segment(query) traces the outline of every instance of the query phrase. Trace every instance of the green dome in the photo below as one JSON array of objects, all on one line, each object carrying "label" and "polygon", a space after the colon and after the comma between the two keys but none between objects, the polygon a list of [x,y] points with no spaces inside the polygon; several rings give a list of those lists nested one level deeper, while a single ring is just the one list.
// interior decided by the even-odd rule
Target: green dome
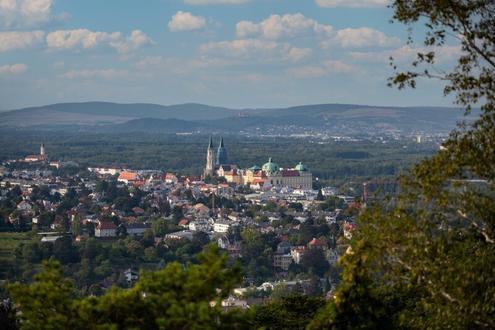
[{"label": "green dome", "polygon": [[303,172],[309,171],[309,168],[301,162],[299,162],[299,164],[294,168],[298,171]]},{"label": "green dome", "polygon": [[279,171],[279,167],[277,163],[272,162],[272,158],[269,158],[269,161],[262,166],[262,170],[268,173],[274,173]]}]

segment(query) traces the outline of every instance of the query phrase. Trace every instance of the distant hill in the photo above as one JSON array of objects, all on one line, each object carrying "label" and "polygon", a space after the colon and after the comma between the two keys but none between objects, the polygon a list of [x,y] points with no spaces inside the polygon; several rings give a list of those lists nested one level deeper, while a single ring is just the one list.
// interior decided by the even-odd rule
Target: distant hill
[{"label": "distant hill", "polygon": [[64,103],[35,107],[27,108],[0,113],[0,126],[23,127],[45,125],[67,125],[71,124],[82,125],[96,125],[114,123],[122,123],[134,119],[150,118],[167,119],[196,120],[219,119],[238,115],[239,111],[230,109],[192,103],[188,104],[165,106],[153,104],[121,104],[105,102],[87,102],[83,103]]},{"label": "distant hill", "polygon": [[235,133],[244,130],[305,128],[341,133],[357,134],[366,130],[375,131],[383,130],[447,132],[453,129],[458,121],[466,119],[460,109],[441,107],[388,107],[342,104],[330,104],[306,105],[286,108],[268,109],[232,109],[192,103],[167,106],[152,104],[122,104],[103,102],[88,102],[84,103],[64,103],[14,110],[0,113],[0,128],[11,128],[75,129],[115,132],[137,131],[173,133],[191,131],[223,131]]},{"label": "distant hill", "polygon": [[142,118],[144,119],[134,119],[124,123],[120,124],[105,126],[101,127],[102,131],[119,132],[137,132],[166,133],[174,133],[189,132],[203,128],[205,127],[199,123],[195,122],[176,119]]}]

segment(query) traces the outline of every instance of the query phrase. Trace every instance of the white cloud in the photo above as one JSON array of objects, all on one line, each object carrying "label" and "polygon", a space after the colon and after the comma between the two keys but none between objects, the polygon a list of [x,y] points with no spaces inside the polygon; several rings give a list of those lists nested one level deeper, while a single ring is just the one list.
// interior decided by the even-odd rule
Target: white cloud
[{"label": "white cloud", "polygon": [[316,4],[321,7],[326,7],[328,8],[341,7],[362,8],[367,7],[385,7],[391,1],[387,0],[315,0]]},{"label": "white cloud", "polygon": [[308,48],[302,48],[290,47],[288,52],[287,54],[287,58],[295,62],[299,61],[310,56],[312,52],[312,50]]},{"label": "white cloud", "polygon": [[7,74],[5,75],[15,74],[20,74],[24,73],[27,69],[28,68],[27,65],[23,64],[11,64],[13,65],[8,65],[0,66],[0,75]]},{"label": "white cloud", "polygon": [[33,31],[27,32],[11,31],[9,32],[0,32],[0,53],[9,51],[27,49],[35,46],[43,42],[45,34],[43,31]]},{"label": "white cloud", "polygon": [[226,57],[245,60],[250,59],[258,60],[262,61],[267,60],[289,60],[294,62],[302,60],[311,54],[311,49],[307,48],[297,48],[292,46],[287,43],[282,43],[258,39],[237,39],[239,40],[216,42],[208,43],[200,46],[200,52],[204,55],[211,56]]},{"label": "white cloud", "polygon": [[169,29],[173,32],[185,31],[189,31],[201,29],[206,26],[206,19],[200,16],[195,16],[189,12],[178,11],[171,19],[168,24]]},{"label": "white cloud", "polygon": [[55,0],[0,0],[0,19],[2,17],[3,25],[8,26],[17,25],[26,26],[30,26],[49,21],[52,17],[51,10]]},{"label": "white cloud", "polygon": [[358,73],[359,71],[354,67],[341,61],[337,60],[328,60],[316,65],[309,65],[296,68],[288,70],[289,74],[297,78],[316,78],[333,74],[339,74]]},{"label": "white cloud", "polygon": [[312,34],[323,35],[329,35],[332,31],[332,26],[321,24],[314,20],[307,18],[300,13],[295,14],[287,14],[282,16],[278,15],[272,15],[259,23],[255,23],[251,21],[242,21],[236,24],[237,37],[243,38],[253,36],[261,36],[265,38],[274,40],[284,37],[293,37]]},{"label": "white cloud", "polygon": [[110,80],[123,78],[128,77],[129,73],[127,70],[103,69],[101,70],[75,70],[69,71],[61,75],[60,77],[68,79],[83,79],[88,80],[95,79],[101,79]]},{"label": "white cloud", "polygon": [[446,62],[456,59],[461,55],[462,51],[460,46],[450,46],[446,45],[441,47],[427,49],[423,47],[418,47],[404,46],[396,49],[376,52],[350,52],[349,54],[352,59],[363,62],[385,63],[389,62],[390,57],[393,57],[395,62],[400,63],[412,62],[416,57],[418,53],[426,53],[430,51],[435,51],[437,61]]},{"label": "white cloud", "polygon": [[106,45],[111,47],[122,53],[133,51],[138,49],[144,45],[154,43],[143,31],[135,30],[126,38],[119,32],[111,32],[113,33],[95,31],[91,31],[87,29],[77,29],[75,30],[62,30],[51,32],[48,34],[46,39],[48,48],[54,50],[88,49],[96,48],[101,45]]},{"label": "white cloud", "polygon": [[246,3],[250,1],[251,0],[184,0],[185,3],[191,5],[237,5]]},{"label": "white cloud", "polygon": [[20,6],[21,12],[24,16],[28,17],[32,17],[47,18],[50,14],[51,8],[53,4],[54,0],[23,0]]},{"label": "white cloud", "polygon": [[383,32],[370,28],[366,27],[357,28],[356,29],[350,28],[339,30],[336,35],[335,39],[341,46],[346,48],[350,48],[373,47],[373,46],[386,47],[397,46],[402,41],[396,37],[390,37],[386,36]]},{"label": "white cloud", "polygon": [[111,42],[111,46],[115,48],[118,52],[123,53],[127,53],[131,51],[137,50],[143,46],[150,44],[154,44],[153,40],[143,32],[140,30],[135,30],[124,40],[115,41]]},{"label": "white cloud", "polygon": [[15,11],[17,8],[17,1],[15,0],[0,0],[0,12],[5,13]]},{"label": "white cloud", "polygon": [[47,44],[50,49],[69,49],[80,48],[87,49],[94,48],[103,43],[118,42],[121,38],[121,33],[119,32],[110,33],[104,32],[94,32],[87,29],[76,29],[74,30],[62,30],[51,32],[47,35]]}]

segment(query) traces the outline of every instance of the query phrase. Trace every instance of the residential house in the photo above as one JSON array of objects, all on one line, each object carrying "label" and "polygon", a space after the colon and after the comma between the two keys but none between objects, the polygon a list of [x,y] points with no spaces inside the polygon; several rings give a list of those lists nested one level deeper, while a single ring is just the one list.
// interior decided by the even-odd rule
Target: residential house
[{"label": "residential house", "polygon": [[234,309],[240,309],[244,310],[249,308],[249,306],[247,303],[247,301],[236,298],[233,296],[229,296],[229,297],[221,301],[222,310],[227,311]]},{"label": "residential house", "polygon": [[189,225],[189,220],[185,218],[184,218],[179,221],[178,226],[183,227],[181,228],[186,228],[186,229],[190,228]]},{"label": "residential house", "polygon": [[323,239],[321,239],[313,238],[307,245],[308,249],[322,249],[320,250],[326,251],[328,248],[327,242]]},{"label": "residential house", "polygon": [[128,171],[122,171],[124,172],[120,172],[118,179],[119,182],[122,182],[127,184],[134,183],[141,180],[138,174],[139,173]]},{"label": "residential house", "polygon": [[126,279],[126,282],[130,285],[134,284],[139,278],[139,277],[138,273],[130,268],[124,271],[124,275]]},{"label": "residential house", "polygon": [[183,230],[185,231],[181,231],[167,234],[165,237],[166,240],[184,240],[186,239],[190,241],[193,239],[193,232],[189,230]]},{"label": "residential house", "polygon": [[356,228],[357,227],[355,223],[347,222],[346,221],[343,225],[344,238],[351,239],[352,237],[353,232]]},{"label": "residential house", "polygon": [[306,247],[304,246],[297,246],[291,248],[291,253],[290,251],[293,261],[294,259],[294,263],[298,264],[300,263],[302,258],[306,251]]},{"label": "residential house", "polygon": [[189,230],[194,231],[199,231],[208,232],[211,230],[211,226],[209,222],[207,220],[201,219],[199,219],[195,221],[191,221],[189,224]]},{"label": "residential house", "polygon": [[275,252],[273,258],[274,256],[273,264],[275,268],[281,269],[284,271],[288,271],[289,268],[293,261],[292,255],[289,253],[283,254],[285,253],[281,253]]},{"label": "residential house", "polygon": [[110,221],[99,221],[98,224],[95,229],[95,237],[101,237],[99,238],[106,237],[115,237],[116,235],[117,226],[112,222]]},{"label": "residential house", "polygon": [[125,224],[125,227],[128,235],[137,236],[143,236],[145,231],[148,229],[152,228],[151,227],[149,224],[137,222],[135,222],[131,223]]},{"label": "residential house", "polygon": [[216,220],[214,224],[214,232],[217,233],[227,233],[232,225],[232,223],[224,220]]}]

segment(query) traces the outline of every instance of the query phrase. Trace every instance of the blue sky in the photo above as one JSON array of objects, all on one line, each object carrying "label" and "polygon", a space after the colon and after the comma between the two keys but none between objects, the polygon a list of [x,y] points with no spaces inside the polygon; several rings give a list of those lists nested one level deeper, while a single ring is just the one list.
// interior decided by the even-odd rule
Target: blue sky
[{"label": "blue sky", "polygon": [[[171,104],[193,102],[241,108],[250,107],[272,107],[321,103],[349,103],[379,105],[451,105],[451,100],[442,97],[442,86],[439,82],[427,81],[414,91],[398,91],[385,85],[392,72],[387,59],[392,54],[404,69],[422,45],[406,45],[407,31],[403,25],[389,23],[392,13],[386,6],[387,0],[103,0],[0,0],[0,110],[61,102],[102,101]],[[439,65],[450,65],[458,54],[458,48],[452,44],[441,51]]]}]

